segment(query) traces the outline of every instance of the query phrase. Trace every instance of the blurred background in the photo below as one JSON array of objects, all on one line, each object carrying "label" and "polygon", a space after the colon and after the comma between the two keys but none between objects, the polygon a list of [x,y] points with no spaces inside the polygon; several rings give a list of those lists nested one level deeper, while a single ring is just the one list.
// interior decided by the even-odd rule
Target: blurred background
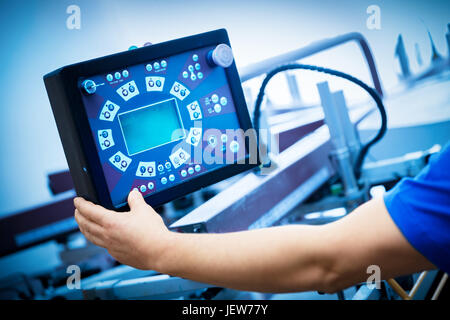
[{"label": "blurred background", "polygon": [[[374,147],[368,155],[366,184],[358,196],[358,201],[366,200],[365,194],[377,192],[377,184],[385,191],[403,176],[413,176],[424,166],[430,154],[437,152],[450,138],[450,76],[449,72],[450,34],[450,1],[388,0],[325,0],[229,1],[133,0],[126,1],[106,0],[0,0],[0,37],[2,44],[0,82],[0,144],[2,148],[0,163],[0,232],[14,225],[24,229],[29,240],[23,245],[18,244],[17,234],[0,237],[0,299],[21,291],[22,297],[70,297],[65,287],[67,265],[82,265],[83,277],[100,276],[86,283],[94,289],[97,279],[129,279],[156,274],[141,273],[121,265],[98,248],[92,248],[78,232],[72,216],[71,199],[75,194],[67,171],[68,167],[44,85],[43,76],[59,67],[143,46],[146,42],[157,43],[221,28],[227,29],[240,77],[268,59],[322,40],[353,32],[360,33],[370,46],[378,72],[388,113],[388,132],[382,142]],[[299,150],[313,150],[317,140],[302,139],[312,133],[321,138],[324,123],[323,100],[317,89],[317,83],[328,81],[330,91],[344,90],[346,104],[352,112],[351,121],[357,119],[360,142],[367,141],[380,127],[380,117],[374,108],[374,103],[362,89],[345,80],[307,71],[292,71],[274,77],[267,89],[263,108],[269,109],[262,120],[280,140],[280,164],[291,162],[282,152],[301,140]],[[350,201],[338,178],[327,180],[325,192],[321,184],[313,187],[305,181],[299,181],[286,193],[298,195],[296,188],[304,184],[308,190],[298,202],[306,200],[310,203],[331,196],[346,194],[342,199],[332,199],[333,205],[303,208],[281,223],[324,223],[340,217],[350,211],[357,202]],[[356,77],[373,86],[373,80],[357,42],[349,42],[304,58],[301,62],[336,69]],[[158,209],[169,224],[192,212],[196,213],[215,207],[207,201],[224,190],[222,198],[234,203],[233,194],[225,191],[235,181],[243,190],[255,180],[251,177],[240,175],[221,185],[192,194]],[[243,85],[250,114],[265,72],[245,78]],[[341,299],[359,292],[360,287],[354,287],[351,292],[323,296],[315,293],[291,297],[310,299]],[[204,286],[181,282],[180,287],[186,285],[196,298],[215,296],[218,292],[204,291]],[[166,295],[164,284],[154,285],[156,297],[177,297],[177,292]],[[79,9],[79,28],[73,28],[73,8]],[[64,185],[56,192],[49,175],[61,173],[53,180]],[[256,219],[266,213],[255,205]],[[401,282],[407,285],[421,276],[416,275]],[[391,298],[388,291],[375,297]],[[436,286],[436,273],[428,283]],[[269,298],[256,294],[245,298]],[[308,169],[313,160],[300,166]],[[321,154],[316,162],[328,157]],[[256,226],[240,225],[242,229]],[[271,298],[288,298],[292,296],[279,296]],[[56,217],[63,211],[65,217]]]},{"label": "blurred background", "polygon": [[[431,51],[427,34],[427,26],[433,36],[438,51],[444,53],[447,49],[443,35],[450,18],[450,1],[339,1],[312,1],[290,0],[268,1],[186,1],[174,0],[157,1],[131,0],[126,2],[105,0],[85,1],[18,0],[0,2],[0,33],[4,50],[0,55],[2,63],[1,81],[0,134],[2,153],[0,164],[0,180],[2,184],[0,196],[0,215],[7,215],[52,199],[47,183],[47,173],[68,168],[42,79],[46,73],[62,66],[126,50],[132,45],[141,46],[146,42],[156,43],[224,27],[228,30],[238,68],[306,45],[314,41],[357,30],[366,37],[372,49],[384,87],[388,89],[398,86],[399,65],[394,55],[397,36],[402,33],[407,51],[413,53],[417,42],[423,61],[430,59]],[[370,77],[362,57],[353,42],[331,51],[316,55],[310,62],[344,71],[370,83]],[[298,81],[302,89],[302,97],[307,101],[317,100],[318,95],[314,87],[317,74],[302,73]],[[373,3],[381,8],[381,30],[368,30],[366,23],[370,15],[365,11]],[[65,10],[72,4],[78,5],[81,11],[81,28],[69,30],[66,26],[66,21],[70,15]],[[359,99],[365,93],[343,81],[333,81],[331,87],[348,86],[348,99]],[[270,95],[271,101],[284,102],[289,98],[284,88]],[[427,66],[419,66],[416,59],[410,59],[411,69],[418,70]]]}]

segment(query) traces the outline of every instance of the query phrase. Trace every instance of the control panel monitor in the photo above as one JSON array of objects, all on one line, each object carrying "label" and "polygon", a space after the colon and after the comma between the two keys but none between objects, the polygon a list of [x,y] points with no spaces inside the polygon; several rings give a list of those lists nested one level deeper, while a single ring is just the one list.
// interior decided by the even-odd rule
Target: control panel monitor
[{"label": "control panel monitor", "polygon": [[127,206],[127,196],[131,190],[138,189],[150,205],[159,205],[259,165],[256,148],[251,146],[256,141],[226,30],[222,29],[193,36],[152,45],[63,67],[43,77],[77,194],[111,209],[125,210]]}]

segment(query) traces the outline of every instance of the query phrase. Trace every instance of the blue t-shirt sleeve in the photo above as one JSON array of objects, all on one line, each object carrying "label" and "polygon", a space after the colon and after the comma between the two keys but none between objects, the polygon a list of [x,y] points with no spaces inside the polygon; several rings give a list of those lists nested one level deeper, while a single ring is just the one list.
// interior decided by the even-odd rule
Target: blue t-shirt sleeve
[{"label": "blue t-shirt sleeve", "polygon": [[395,223],[412,246],[436,266],[446,272],[450,272],[450,143],[440,153],[431,157],[428,165],[414,178],[404,178],[395,187],[385,194],[384,198],[387,209]]}]

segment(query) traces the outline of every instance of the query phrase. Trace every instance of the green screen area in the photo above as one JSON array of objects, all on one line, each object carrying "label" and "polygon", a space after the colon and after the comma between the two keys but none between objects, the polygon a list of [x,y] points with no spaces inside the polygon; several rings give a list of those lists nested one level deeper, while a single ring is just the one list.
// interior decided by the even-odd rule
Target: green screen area
[{"label": "green screen area", "polygon": [[164,144],[184,138],[184,132],[177,104],[175,99],[171,99],[119,114],[119,121],[127,149],[129,155],[133,155],[156,147]]}]

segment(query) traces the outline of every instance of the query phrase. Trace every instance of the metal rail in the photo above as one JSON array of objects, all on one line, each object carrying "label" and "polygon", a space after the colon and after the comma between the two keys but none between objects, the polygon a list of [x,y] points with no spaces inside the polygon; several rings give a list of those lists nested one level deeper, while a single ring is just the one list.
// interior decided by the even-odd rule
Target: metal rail
[{"label": "metal rail", "polygon": [[428,271],[423,271],[419,276],[412,289],[410,290],[409,294],[400,286],[396,280],[392,279],[387,280],[387,282],[396,293],[404,300],[412,300],[417,292],[428,273]]},{"label": "metal rail", "polygon": [[378,93],[383,97],[383,92],[380,80],[374,59],[370,48],[367,41],[362,34],[356,32],[352,32],[332,38],[320,40],[305,47],[288,52],[242,68],[240,71],[240,77],[242,82],[244,82],[261,75],[270,72],[275,67],[287,63],[296,61],[320,52],[354,40],[359,46],[368,65],[374,86]]}]

